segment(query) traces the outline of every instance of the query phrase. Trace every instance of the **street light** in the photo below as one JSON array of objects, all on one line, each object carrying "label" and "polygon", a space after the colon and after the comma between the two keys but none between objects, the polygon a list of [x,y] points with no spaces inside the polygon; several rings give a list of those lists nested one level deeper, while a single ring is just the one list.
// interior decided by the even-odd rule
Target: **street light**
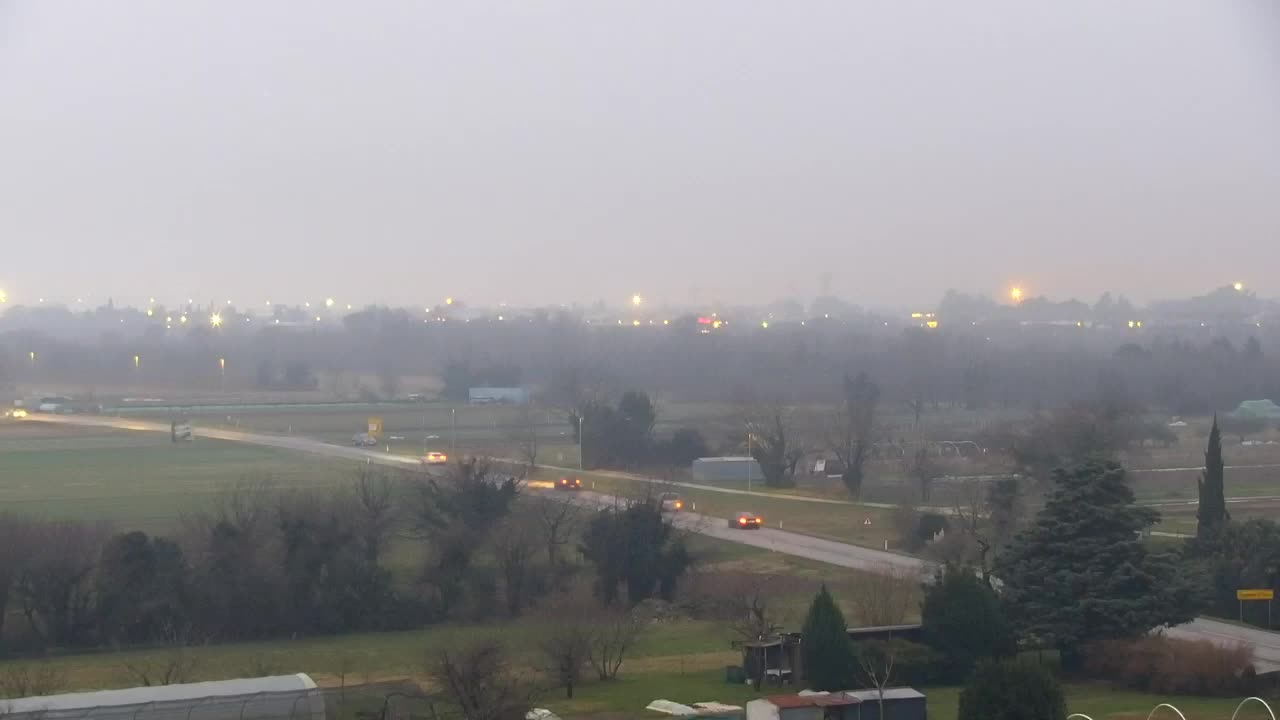
[{"label": "street light", "polygon": [[634,294],[631,299],[632,306],[638,307],[642,304],[643,300],[642,296],[638,294]]},{"label": "street light", "polygon": [[212,327],[217,328],[221,326],[223,321],[222,316],[218,313],[213,313],[210,317],[209,321]]},{"label": "street light", "polygon": [[326,308],[332,308],[336,301],[332,298],[326,298],[324,302]]},{"label": "street light", "polygon": [[1244,285],[1241,281],[1237,281],[1233,283],[1234,290],[1241,291],[1244,289]]},{"label": "street light", "polygon": [[1019,303],[1023,296],[1023,292],[1021,288],[1016,286],[1011,289],[1009,294],[1011,299],[1014,303]]},{"label": "street light", "polygon": [[7,293],[2,289],[0,289],[0,303],[3,303],[7,302]]}]

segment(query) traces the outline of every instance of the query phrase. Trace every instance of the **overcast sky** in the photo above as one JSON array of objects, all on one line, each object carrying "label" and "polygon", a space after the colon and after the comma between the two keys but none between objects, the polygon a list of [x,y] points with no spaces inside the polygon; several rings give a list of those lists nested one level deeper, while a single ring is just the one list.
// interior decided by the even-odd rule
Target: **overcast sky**
[{"label": "overcast sky", "polygon": [[456,2],[197,0],[0,0],[0,283],[15,304],[35,297],[262,301],[435,302],[447,295],[494,303],[623,302],[634,292],[675,304],[811,298],[826,282],[835,294],[870,305],[933,302],[949,287],[1002,295],[1016,281],[1033,294],[1090,299],[1109,288],[1142,299],[1192,294],[1239,279],[1268,295],[1280,295],[1280,4],[1271,0],[871,1],[803,2],[696,1]]}]

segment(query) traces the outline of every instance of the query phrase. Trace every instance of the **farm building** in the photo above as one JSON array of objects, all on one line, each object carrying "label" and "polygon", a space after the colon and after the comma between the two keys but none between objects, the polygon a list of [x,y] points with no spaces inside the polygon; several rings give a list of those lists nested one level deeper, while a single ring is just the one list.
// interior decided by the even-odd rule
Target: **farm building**
[{"label": "farm building", "polygon": [[74,720],[90,716],[95,720],[326,720],[325,697],[308,675],[291,675],[157,686],[20,698],[5,701],[5,720]]},{"label": "farm building", "polygon": [[764,477],[760,465],[751,457],[709,457],[694,460],[691,469],[694,480],[707,483],[732,481],[745,483],[749,478],[755,481],[763,482]]}]

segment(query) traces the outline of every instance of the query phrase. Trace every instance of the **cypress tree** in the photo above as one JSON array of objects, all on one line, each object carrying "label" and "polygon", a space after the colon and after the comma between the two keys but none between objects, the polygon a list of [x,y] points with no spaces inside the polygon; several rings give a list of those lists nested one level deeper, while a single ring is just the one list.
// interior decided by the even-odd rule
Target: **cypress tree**
[{"label": "cypress tree", "polygon": [[1205,454],[1205,468],[1198,484],[1199,495],[1197,537],[1205,539],[1224,526],[1229,519],[1225,503],[1224,478],[1224,463],[1221,445],[1221,437],[1216,414],[1215,414]]},{"label": "cypress tree", "polygon": [[837,691],[850,688],[854,672],[854,658],[844,617],[824,584],[814,598],[802,628],[802,657],[804,678],[810,689],[820,691]]}]

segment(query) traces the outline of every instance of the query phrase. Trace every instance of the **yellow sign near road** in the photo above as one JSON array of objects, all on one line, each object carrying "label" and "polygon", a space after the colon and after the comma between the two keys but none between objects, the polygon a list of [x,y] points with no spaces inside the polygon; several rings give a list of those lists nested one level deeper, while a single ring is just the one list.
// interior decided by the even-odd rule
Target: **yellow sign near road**
[{"label": "yellow sign near road", "polygon": [[1274,599],[1274,590],[1270,589],[1239,589],[1236,593],[1237,599],[1241,601],[1250,600],[1267,600],[1269,601]]},{"label": "yellow sign near road", "polygon": [[368,420],[368,434],[374,438],[378,438],[382,435],[383,429],[383,419],[380,417],[370,417]]}]

